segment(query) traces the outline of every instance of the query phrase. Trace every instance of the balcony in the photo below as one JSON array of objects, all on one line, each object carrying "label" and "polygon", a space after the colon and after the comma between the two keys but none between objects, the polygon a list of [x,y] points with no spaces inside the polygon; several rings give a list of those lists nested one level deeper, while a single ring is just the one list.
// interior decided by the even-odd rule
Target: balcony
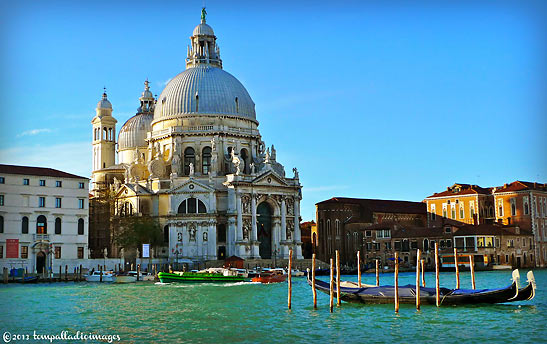
[{"label": "balcony", "polygon": [[33,240],[36,241],[49,241],[49,234],[33,234]]}]

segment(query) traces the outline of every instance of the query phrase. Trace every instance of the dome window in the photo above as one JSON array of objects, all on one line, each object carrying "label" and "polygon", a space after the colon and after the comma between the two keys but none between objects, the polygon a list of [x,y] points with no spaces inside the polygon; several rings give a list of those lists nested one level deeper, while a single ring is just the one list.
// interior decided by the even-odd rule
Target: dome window
[{"label": "dome window", "polygon": [[195,97],[196,101],[196,107],[195,112],[199,112],[199,95],[196,93]]},{"label": "dome window", "polygon": [[235,97],[236,113],[239,113],[239,106],[238,97]]}]

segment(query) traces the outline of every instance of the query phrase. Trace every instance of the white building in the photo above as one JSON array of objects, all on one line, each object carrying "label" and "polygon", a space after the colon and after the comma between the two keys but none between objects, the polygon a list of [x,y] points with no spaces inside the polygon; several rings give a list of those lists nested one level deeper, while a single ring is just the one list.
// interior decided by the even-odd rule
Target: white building
[{"label": "white building", "polygon": [[147,81],[136,115],[127,120],[120,130],[117,144],[118,164],[115,163],[115,123],[112,106],[105,93],[97,105],[96,115],[93,119],[93,161],[92,192],[96,196],[103,190],[109,190],[116,200],[116,216],[148,215],[157,219],[164,230],[165,246],[158,251],[158,256],[171,259],[182,258],[198,261],[222,259],[233,254],[243,258],[264,259],[288,258],[289,249],[293,249],[295,258],[302,259],[300,226],[299,225],[301,192],[298,171],[293,167],[293,177],[286,176],[284,166],[278,162],[275,146],[267,147],[261,137],[254,103],[244,86],[233,76],[224,70],[215,34],[202,13],[201,23],[194,28],[186,58],[186,69],[169,81],[158,99],[154,99]]},{"label": "white building", "polygon": [[0,165],[0,267],[26,268],[30,272],[43,272],[45,268],[52,268],[54,273],[59,271],[59,266],[68,266],[70,272],[88,257],[88,178],[78,176],[50,168],[4,165]]}]

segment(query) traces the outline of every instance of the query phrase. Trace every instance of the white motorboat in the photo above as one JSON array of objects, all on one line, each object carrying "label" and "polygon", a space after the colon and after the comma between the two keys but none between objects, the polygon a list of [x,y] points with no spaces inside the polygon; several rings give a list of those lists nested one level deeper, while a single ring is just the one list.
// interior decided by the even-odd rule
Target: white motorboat
[{"label": "white motorboat", "polygon": [[[114,275],[113,279],[115,283],[130,283],[137,282],[137,271],[130,271],[126,273],[122,273]],[[149,273],[145,273],[141,272],[139,275],[139,281],[154,281],[154,275],[153,275]]]},{"label": "white motorboat", "polygon": [[[101,280],[101,272],[99,271],[93,271],[92,273],[85,276],[86,281],[91,282],[100,282]],[[113,275],[112,271],[103,271],[102,274],[102,282],[113,282]]]}]

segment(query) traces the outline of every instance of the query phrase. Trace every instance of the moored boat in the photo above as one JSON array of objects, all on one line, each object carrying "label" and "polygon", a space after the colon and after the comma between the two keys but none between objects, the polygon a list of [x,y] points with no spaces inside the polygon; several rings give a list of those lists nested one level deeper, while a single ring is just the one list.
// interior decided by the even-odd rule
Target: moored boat
[{"label": "moored boat", "polygon": [[272,270],[267,270],[263,271],[257,276],[253,277],[251,281],[253,282],[268,283],[276,283],[283,282],[286,280],[287,276],[282,269],[270,269]]},{"label": "moored boat", "polygon": [[[94,271],[90,274],[85,276],[86,281],[91,282],[100,282],[101,280],[101,272],[99,271]],[[113,282],[113,275],[112,271],[103,271],[102,274],[102,282]]]},{"label": "moored boat", "polygon": [[[517,281],[514,277],[512,284],[504,288],[492,289],[456,289],[440,288],[439,292],[441,304],[459,305],[466,304],[477,304],[486,303],[490,304],[529,300],[534,297],[535,283],[533,275],[530,271],[528,277],[528,286],[519,290]],[[371,304],[394,303],[395,295],[395,290],[394,286],[386,285],[377,287],[364,285],[360,288],[353,283],[346,282],[340,286],[340,299],[349,302]],[[412,304],[416,302],[416,285],[405,285],[398,288],[399,302],[404,303]],[[420,300],[422,304],[436,304],[436,292],[435,288],[430,288],[420,287]],[[326,282],[316,279],[315,284],[316,289],[328,294],[330,293],[330,284]],[[308,275],[308,284],[313,284]],[[336,285],[333,290],[336,292]],[[521,297],[518,296],[522,293]]]},{"label": "moored boat", "polygon": [[221,272],[210,272],[206,271],[190,272],[172,272],[174,273],[162,272],[158,273],[158,277],[161,283],[166,283],[176,282],[191,283],[219,283],[242,282],[249,279],[245,276],[237,273],[237,272],[225,269]]}]

